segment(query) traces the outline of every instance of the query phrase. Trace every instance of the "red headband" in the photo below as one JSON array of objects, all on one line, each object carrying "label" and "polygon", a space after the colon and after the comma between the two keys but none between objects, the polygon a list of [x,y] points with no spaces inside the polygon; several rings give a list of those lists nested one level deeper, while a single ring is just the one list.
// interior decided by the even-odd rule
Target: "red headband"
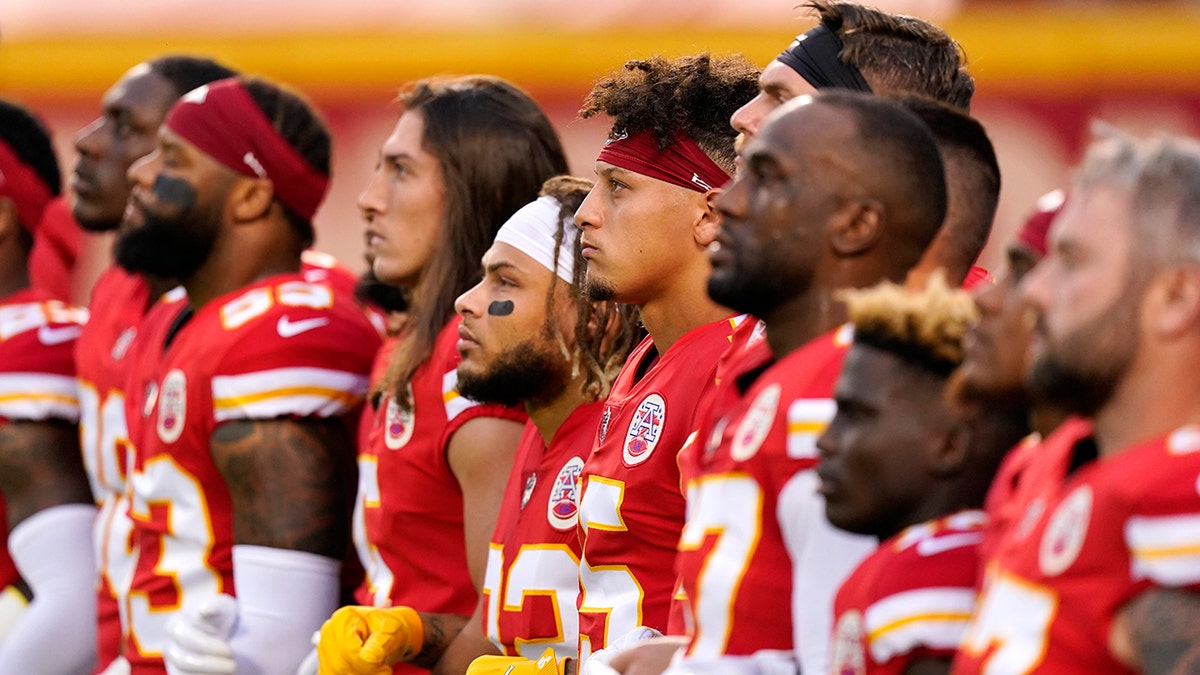
[{"label": "red headband", "polygon": [[729,175],[723,170],[686,135],[680,132],[665,149],[659,149],[656,135],[651,130],[643,130],[631,135],[625,134],[607,141],[597,160],[675,185],[703,193],[722,186],[730,179]]},{"label": "red headband", "polygon": [[0,197],[6,197],[13,200],[20,223],[27,231],[33,232],[40,222],[46,206],[53,197],[50,189],[30,166],[24,163],[20,159],[7,143],[0,141]]},{"label": "red headband", "polygon": [[327,191],[328,178],[317,171],[274,129],[238,79],[227,79],[202,86],[185,95],[173,106],[164,123],[166,127],[224,166],[243,175],[271,179],[276,198],[304,218],[311,220]]}]

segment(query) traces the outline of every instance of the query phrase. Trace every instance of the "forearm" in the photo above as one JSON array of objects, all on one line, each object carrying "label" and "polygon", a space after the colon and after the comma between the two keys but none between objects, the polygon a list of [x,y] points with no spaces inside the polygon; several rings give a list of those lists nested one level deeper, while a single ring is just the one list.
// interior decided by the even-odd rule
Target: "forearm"
[{"label": "forearm", "polygon": [[[421,618],[424,631],[424,638],[421,649],[410,661],[414,665],[440,672],[444,672],[436,669],[468,621],[468,617],[450,614],[429,614],[421,613]],[[449,670],[445,672],[455,672]]]},{"label": "forearm", "polygon": [[1181,675],[1200,672],[1200,594],[1178,589],[1154,589],[1145,592],[1127,604],[1119,613],[1114,625],[1112,643],[1117,657],[1135,669],[1147,675]]},{"label": "forearm", "polygon": [[465,672],[471,661],[482,655],[500,655],[501,653],[496,647],[483,633],[480,618],[478,614],[468,621],[446,647],[441,657],[432,669],[433,675],[460,675]]}]

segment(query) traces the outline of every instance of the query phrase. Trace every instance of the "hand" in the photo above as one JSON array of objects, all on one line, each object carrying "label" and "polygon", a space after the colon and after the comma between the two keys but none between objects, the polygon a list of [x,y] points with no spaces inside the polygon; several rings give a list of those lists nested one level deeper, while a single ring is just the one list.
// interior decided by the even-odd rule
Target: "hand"
[{"label": "hand", "polygon": [[408,607],[377,608],[360,606],[347,606],[337,610],[321,627],[317,648],[320,675],[391,675],[391,664],[409,660],[419,653],[424,643],[424,630],[422,620],[416,611]]},{"label": "hand", "polygon": [[167,670],[170,675],[232,675],[236,670],[236,662],[228,642],[237,620],[237,601],[232,596],[221,594],[202,602],[192,609],[179,613],[168,628],[168,645],[164,655]]},{"label": "hand", "polygon": [[624,675],[657,675],[665,671],[680,650],[686,648],[689,639],[671,635],[670,637],[659,637],[634,644],[616,653],[608,664],[613,670]]},{"label": "hand", "polygon": [[641,643],[664,636],[660,631],[646,626],[639,626],[610,642],[606,648],[594,651],[585,662],[582,672],[586,674],[589,673],[589,664],[609,666],[608,667],[595,673],[605,675],[613,669],[611,663],[615,656]]},{"label": "hand", "polygon": [[547,648],[536,661],[520,657],[497,656],[491,655],[481,656],[472,661],[466,670],[466,675],[564,675],[566,664],[570,659],[556,657],[553,648]]}]

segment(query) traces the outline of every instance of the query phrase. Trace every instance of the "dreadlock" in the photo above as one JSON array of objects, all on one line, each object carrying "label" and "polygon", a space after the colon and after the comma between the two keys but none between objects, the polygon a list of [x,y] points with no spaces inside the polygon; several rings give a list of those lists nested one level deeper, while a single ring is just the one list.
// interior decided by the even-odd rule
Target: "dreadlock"
[{"label": "dreadlock", "polygon": [[[574,269],[571,290],[576,308],[573,353],[568,353],[564,337],[556,325],[554,335],[576,369],[582,368],[587,372],[581,387],[585,397],[592,401],[605,398],[628,355],[644,335],[636,306],[603,301],[589,302],[581,291],[586,276],[587,262],[582,256],[582,249],[577,239],[573,252]],[[559,259],[566,227],[573,227],[573,217],[592,187],[591,181],[570,176],[557,176],[548,180],[541,189],[539,196],[550,196],[560,204],[559,218],[560,226],[556,233],[553,260]],[[553,316],[554,285],[550,286],[546,300],[546,316]]]}]

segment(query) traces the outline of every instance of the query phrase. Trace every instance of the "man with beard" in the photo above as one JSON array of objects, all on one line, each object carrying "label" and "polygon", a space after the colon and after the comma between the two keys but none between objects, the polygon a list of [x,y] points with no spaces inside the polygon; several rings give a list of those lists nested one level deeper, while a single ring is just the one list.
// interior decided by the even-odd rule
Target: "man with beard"
[{"label": "man with beard", "polygon": [[[1038,443],[1063,421],[1064,414],[1052,406],[1032,399],[1025,381],[1031,329],[1027,309],[1018,290],[1020,281],[1045,256],[1047,231],[1064,204],[1064,193],[1059,189],[1042,196],[1037,202],[1036,209],[1006,248],[1007,269],[994,284],[982,287],[974,298],[981,317],[965,336],[963,364],[955,371],[948,386],[948,395],[959,407],[971,410],[998,409],[1020,412],[1028,416],[1028,424],[1035,433],[1013,448],[1005,458],[989,491],[986,506],[991,533],[1005,529],[1004,522],[1024,515],[1014,511],[1008,497],[1018,484],[1024,467],[1038,453]],[[981,547],[984,557],[990,552],[993,538],[989,536]]]},{"label": "man with beard", "polygon": [[742,152],[743,171],[716,202],[724,218],[710,253],[713,269],[707,288],[714,301],[763,318],[772,361],[721,385],[722,392],[736,386],[737,401],[721,419],[707,419],[697,440],[681,458],[688,481],[688,521],[680,540],[678,564],[695,624],[680,668],[708,672],[725,672],[768,665],[825,673],[833,591],[873,544],[869,539],[839,533],[829,526],[815,492],[816,439],[834,412],[833,386],[849,343],[848,331],[838,329],[846,310],[834,299],[837,290],[902,280],[938,230],[947,208],[943,169],[933,137],[922,121],[893,101],[847,92],[830,92],[814,97],[802,97],[781,107]]},{"label": "man with beard", "polygon": [[950,290],[939,275],[922,291],[906,291],[891,284],[843,294],[855,335],[835,391],[839,411],[818,440],[820,462],[817,471],[829,521],[840,529],[873,536],[882,543],[848,576],[835,597],[830,673],[934,675],[947,672],[974,605],[979,548],[986,519],[980,508],[1001,457],[1027,432],[1024,411],[1001,407],[971,410],[956,409],[944,396],[947,380],[962,358],[961,338],[978,316],[971,299],[963,290]]},{"label": "man with beard", "polygon": [[309,638],[337,605],[339,563],[348,548],[354,453],[349,431],[350,417],[364,397],[371,359],[379,346],[378,335],[341,284],[307,281],[300,256],[314,238],[311,219],[327,190],[330,152],[329,132],[311,107],[298,96],[261,79],[230,79],[197,88],[179,100],[166,115],[155,150],[129,168],[134,187],[115,252],[118,263],[130,272],[181,280],[187,299],[159,302],[144,320],[128,378],[126,411],[135,455],[130,477],[135,565],[123,620],[125,655],[135,673],[162,673],[168,661],[174,672],[293,673],[309,649]]},{"label": "man with beard", "polygon": [[[129,362],[126,358],[143,316],[154,300],[176,282],[139,276],[114,265],[101,274],[91,295],[89,320],[78,340],[75,351],[80,407],[80,431],[83,461],[99,511],[92,538],[96,542],[98,643],[97,656],[101,670],[118,659],[122,646],[117,590],[128,586],[133,564],[126,547],[130,529],[126,491],[128,436],[126,428],[124,379]],[[207,59],[184,56],[166,56],[137,65],[120,78],[103,97],[103,114],[76,134],[75,145],[78,155],[69,181],[73,191],[72,212],[78,223],[91,232],[110,232],[118,229],[128,201],[130,184],[126,174],[131,164],[154,149],[158,129],[169,108],[179,97],[198,86],[234,75],[234,71]]]},{"label": "man with beard", "polygon": [[[548,649],[558,660],[576,656],[578,645],[577,599],[580,546],[577,530],[579,477],[612,380],[636,338],[632,308],[582,299],[580,290],[585,270],[572,217],[591,186],[590,182],[561,176],[546,183],[541,198],[518,211],[499,231],[494,244],[483,257],[484,279],[457,299],[456,308],[463,320],[459,330],[458,391],[474,400],[511,405],[523,403],[530,417],[516,456],[489,551],[483,601],[473,617],[456,636],[433,669],[436,673],[462,673],[473,658],[486,654],[508,667],[517,655],[535,659]],[[410,608],[347,607],[339,610],[323,627],[319,647],[321,674],[391,673],[389,664],[422,650],[424,615]]]},{"label": "man with beard", "polygon": [[[27,109],[0,99],[0,495],[7,519],[0,523],[0,533],[11,530],[6,551],[33,593],[33,599],[0,645],[0,673],[86,673],[95,663],[94,563],[89,535],[96,512],[79,457],[78,402],[75,390],[73,348],[87,313],[53,299],[50,292],[32,286],[29,272],[31,251],[45,208],[60,191],[60,176],[49,133]],[[0,581],[12,583],[15,572]]]},{"label": "man with beard", "polygon": [[1088,152],[1067,203],[1051,230],[1049,255],[1022,281],[1023,293],[1036,318],[1030,355],[1029,387],[1034,396],[1080,416],[1067,420],[1041,445],[1008,500],[1023,515],[1003,525],[987,565],[980,602],[953,669],[957,673],[1194,673],[1200,661],[1200,546],[1198,476],[1200,466],[1200,391],[1193,376],[1200,359],[1200,226],[1195,205],[1200,198],[1200,145],[1190,139],[1166,137],[1143,141],[1114,137],[1095,142]]}]

